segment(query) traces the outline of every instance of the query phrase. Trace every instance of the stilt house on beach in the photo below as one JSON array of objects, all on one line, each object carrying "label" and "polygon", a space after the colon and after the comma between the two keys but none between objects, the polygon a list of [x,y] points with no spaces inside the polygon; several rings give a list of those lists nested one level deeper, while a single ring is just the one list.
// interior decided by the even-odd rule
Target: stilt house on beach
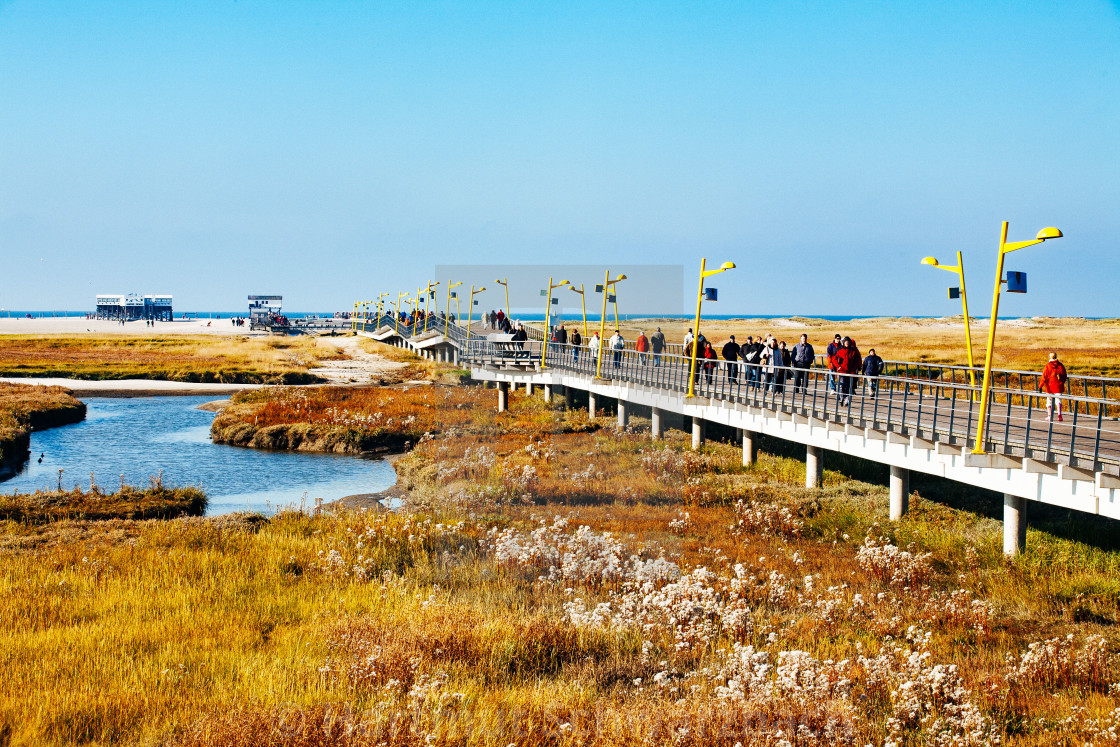
[{"label": "stilt house on beach", "polygon": [[98,294],[96,298],[96,318],[129,321],[147,319],[159,321],[173,321],[173,297],[169,294],[149,295],[127,294]]}]

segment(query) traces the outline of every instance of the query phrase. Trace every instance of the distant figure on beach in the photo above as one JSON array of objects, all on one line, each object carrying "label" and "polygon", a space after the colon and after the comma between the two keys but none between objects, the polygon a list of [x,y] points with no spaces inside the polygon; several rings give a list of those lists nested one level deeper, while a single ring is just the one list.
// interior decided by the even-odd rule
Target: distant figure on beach
[{"label": "distant figure on beach", "polygon": [[1057,411],[1057,421],[1062,422],[1061,401],[1061,395],[1064,391],[1068,377],[1064,365],[1059,361],[1055,352],[1051,352],[1042,373],[1039,390],[1047,393],[1046,401],[1047,415],[1046,421],[1051,421],[1055,407]]}]

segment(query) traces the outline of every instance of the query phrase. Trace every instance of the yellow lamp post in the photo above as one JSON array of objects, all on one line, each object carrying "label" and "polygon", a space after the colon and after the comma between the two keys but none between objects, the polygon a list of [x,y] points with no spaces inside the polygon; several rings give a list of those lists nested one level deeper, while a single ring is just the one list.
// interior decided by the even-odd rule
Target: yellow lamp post
[{"label": "yellow lamp post", "polygon": [[[959,292],[962,302],[965,330],[967,358],[971,386],[976,387],[975,369],[970,331],[970,318],[967,305],[967,299],[962,254],[958,250],[957,255],[957,266],[949,266],[941,265],[935,257],[924,257],[920,263],[957,274],[959,281]],[[950,289],[950,299],[952,296],[952,289]]]},{"label": "yellow lamp post", "polygon": [[1053,227],[1045,228],[1038,232],[1034,240],[1007,243],[1008,222],[1004,221],[1002,225],[992,306],[980,403],[979,422],[973,453],[978,454],[984,453],[983,445],[990,387],[996,327],[1001,286],[1003,282],[1004,256],[1013,251],[1040,243],[1046,240],[1063,237],[1062,231]]},{"label": "yellow lamp post", "polygon": [[454,294],[457,300],[457,295],[454,291],[454,288],[462,285],[462,282],[452,283],[449,278],[447,289],[447,297],[445,313],[445,337],[447,337],[450,313],[449,311],[451,298]]},{"label": "yellow lamp post", "polygon": [[475,303],[474,298],[475,294],[486,290],[485,287],[474,288],[473,283],[470,295],[470,302],[468,308],[467,337],[469,341],[470,335],[471,321],[473,314],[473,307]]},{"label": "yellow lamp post", "polygon": [[429,302],[435,298],[434,288],[440,285],[439,281],[433,282],[429,281],[426,290],[424,298],[425,317],[424,321],[423,332],[427,331],[429,316]]},{"label": "yellow lamp post", "polygon": [[351,331],[352,330],[356,329],[356,323],[358,311],[358,308],[361,302],[357,301],[354,303],[350,326]]},{"label": "yellow lamp post", "polygon": [[394,329],[395,333],[399,334],[400,306],[402,300],[407,303],[409,297],[407,293],[399,292],[395,310],[394,321]]},{"label": "yellow lamp post", "polygon": [[390,294],[392,293],[387,292],[380,294],[377,303],[378,304],[377,311],[377,315],[379,321],[383,313],[383,299],[392,295]]},{"label": "yellow lamp post", "polygon": [[705,271],[706,259],[702,257],[695,326],[695,334],[692,346],[688,391],[686,397],[695,397],[694,389],[697,355],[699,346],[701,311],[701,306],[704,294],[704,282],[706,278],[730,269],[734,269],[736,265],[731,262],[725,262],[717,270]]},{"label": "yellow lamp post", "polygon": [[506,312],[506,318],[509,319],[510,315],[509,299],[508,292],[508,277],[504,279],[496,279],[495,282],[499,284],[504,286],[505,290]]},{"label": "yellow lamp post", "polygon": [[581,295],[581,299],[583,323],[583,335],[586,339],[587,334],[586,303],[583,283],[578,290],[572,284],[569,289]]},{"label": "yellow lamp post", "polygon": [[546,311],[544,325],[544,339],[542,347],[541,368],[546,368],[545,363],[549,339],[550,321],[550,309],[552,301],[551,293],[553,289],[571,284],[568,280],[563,280],[554,285],[550,276],[546,304]]},{"label": "yellow lamp post", "polygon": [[604,284],[600,287],[603,294],[603,299],[599,337],[599,345],[595,379],[600,379],[603,354],[607,298],[611,293],[612,286],[621,281],[627,279],[626,274],[621,274],[616,278],[611,280],[609,276],[609,268],[605,274]]}]

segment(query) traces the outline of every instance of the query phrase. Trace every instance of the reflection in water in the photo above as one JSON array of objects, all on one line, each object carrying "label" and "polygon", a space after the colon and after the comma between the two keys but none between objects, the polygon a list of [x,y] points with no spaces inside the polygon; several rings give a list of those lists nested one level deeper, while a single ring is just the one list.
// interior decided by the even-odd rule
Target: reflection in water
[{"label": "reflection in water", "polygon": [[84,398],[89,408],[84,422],[31,434],[31,459],[16,476],[0,484],[0,492],[11,493],[58,488],[58,469],[63,469],[62,485],[88,488],[91,475],[103,489],[114,490],[121,480],[140,487],[162,471],[164,483],[171,486],[198,485],[210,497],[208,515],[247,510],[270,513],[278,507],[313,503],[318,497],[327,502],[349,495],[384,490],[395,482],[394,469],[385,461],[346,456],[292,452],[273,452],[211,444],[208,431],[215,413],[198,410],[196,406],[213,398],[168,396],[137,398]]}]

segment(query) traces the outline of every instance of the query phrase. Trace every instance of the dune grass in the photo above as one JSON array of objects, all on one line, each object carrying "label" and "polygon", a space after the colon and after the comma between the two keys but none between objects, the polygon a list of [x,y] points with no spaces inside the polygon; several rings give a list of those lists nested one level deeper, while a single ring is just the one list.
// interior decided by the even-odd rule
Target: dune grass
[{"label": "dune grass", "polygon": [[33,493],[0,494],[0,520],[34,525],[66,519],[97,521],[111,519],[166,519],[181,516],[201,516],[208,500],[200,490],[189,487],[167,488],[156,479],[149,488],[140,489],[125,485],[115,492],[106,492],[94,485],[89,491],[76,487],[71,490],[37,491]]},{"label": "dune grass", "polygon": [[321,380],[308,372],[318,361],[337,358],[342,354],[333,346],[318,345],[315,337],[304,337],[261,340],[244,337],[185,336],[149,337],[119,336],[48,336],[0,335],[0,375],[15,377],[58,377],[96,380],[134,378],[197,382],[287,384],[313,383]]},{"label": "dune grass", "polygon": [[[416,503],[409,512],[284,513],[250,526],[195,519],[136,523],[119,542],[94,535],[0,555],[0,726],[16,744],[337,745],[798,744],[1113,744],[1119,706],[1117,644],[1119,551],[1112,530],[1094,532],[1072,513],[1033,514],[1026,552],[1010,562],[1001,557],[1001,529],[978,497],[938,480],[913,481],[912,512],[901,522],[887,521],[887,489],[866,464],[839,458],[830,461],[822,491],[804,489],[804,463],[772,448],[746,468],[736,447],[714,441],[692,453],[682,432],[653,444],[638,417],[627,432],[514,393],[509,413],[494,413],[493,391],[460,401],[437,387],[418,387],[392,401],[330,399],[305,411],[268,398],[252,403],[277,423],[378,404],[415,418],[428,436],[396,464]],[[8,521],[5,532],[29,531]]]}]

